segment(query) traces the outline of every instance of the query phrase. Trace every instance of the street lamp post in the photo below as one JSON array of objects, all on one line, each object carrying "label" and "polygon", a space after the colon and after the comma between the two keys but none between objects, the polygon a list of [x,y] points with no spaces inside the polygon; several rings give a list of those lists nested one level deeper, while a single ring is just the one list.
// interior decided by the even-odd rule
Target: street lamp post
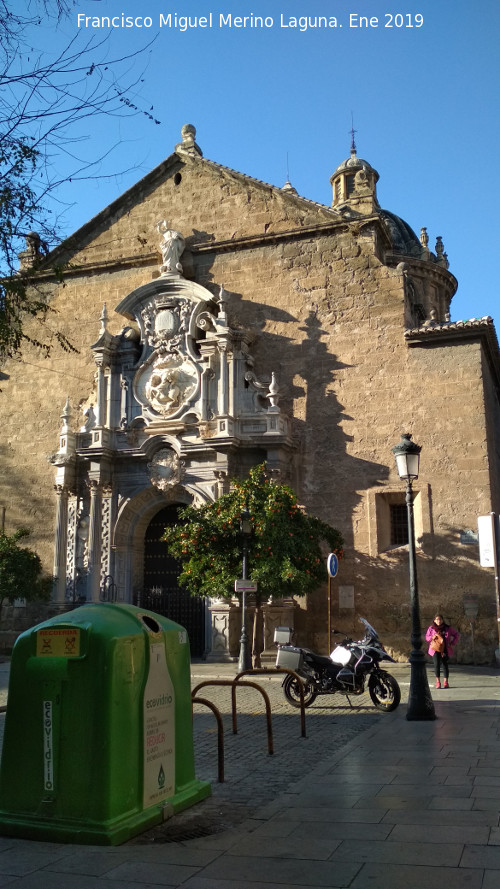
[{"label": "street lamp post", "polygon": [[[241,598],[241,613],[242,611],[241,624],[240,651],[239,656],[238,667],[239,673],[252,668],[247,629],[246,598],[246,589],[243,587]],[[242,510],[240,521],[240,530],[242,541],[242,581],[248,580],[248,557],[249,541],[251,536],[252,530],[249,510]]]},{"label": "street lamp post", "polygon": [[425,660],[425,654],[422,650],[422,640],[418,588],[415,542],[412,484],[419,476],[419,458],[421,447],[411,440],[411,435],[406,433],[401,435],[401,442],[392,449],[395,458],[399,476],[406,484],[406,497],[408,532],[409,566],[409,578],[412,626],[410,663],[411,667],[410,687],[406,719],[411,720],[434,720],[436,716],[428,682]]}]

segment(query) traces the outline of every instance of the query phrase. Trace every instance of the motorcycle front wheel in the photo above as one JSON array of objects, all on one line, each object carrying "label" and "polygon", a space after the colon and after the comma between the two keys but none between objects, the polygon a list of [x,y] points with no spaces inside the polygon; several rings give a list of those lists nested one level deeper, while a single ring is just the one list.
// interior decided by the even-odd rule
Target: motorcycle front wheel
[{"label": "motorcycle front wheel", "polygon": [[[283,682],[283,688],[284,696],[291,705],[295,707],[300,707],[300,693],[298,680],[293,675],[288,675]],[[307,707],[313,703],[317,696],[317,694],[312,685],[306,682],[303,682],[303,688],[304,706]]]},{"label": "motorcycle front wheel", "polygon": [[400,689],[397,681],[392,675],[384,671],[371,674],[369,679],[368,688],[371,700],[376,708],[386,712],[390,712],[396,709],[400,703],[401,695]]}]

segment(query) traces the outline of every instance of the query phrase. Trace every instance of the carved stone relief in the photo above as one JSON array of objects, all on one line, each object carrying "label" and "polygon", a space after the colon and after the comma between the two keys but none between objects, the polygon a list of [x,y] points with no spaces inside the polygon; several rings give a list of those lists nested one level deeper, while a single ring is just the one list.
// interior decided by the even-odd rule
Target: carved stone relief
[{"label": "carved stone relief", "polygon": [[168,448],[163,448],[156,453],[152,461],[147,464],[151,482],[159,490],[164,491],[180,483],[185,473],[184,463],[179,458],[178,454],[174,451]]},{"label": "carved stone relief", "polygon": [[190,399],[197,390],[199,375],[197,367],[190,358],[159,349],[155,351],[139,370],[135,382],[135,390],[138,401],[145,407],[149,407],[155,413],[164,418],[170,417],[183,407],[188,405]]}]

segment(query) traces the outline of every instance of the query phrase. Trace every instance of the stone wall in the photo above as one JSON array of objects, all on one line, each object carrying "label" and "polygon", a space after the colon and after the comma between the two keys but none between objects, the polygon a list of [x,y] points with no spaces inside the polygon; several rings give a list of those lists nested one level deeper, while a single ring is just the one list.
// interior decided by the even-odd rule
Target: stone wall
[{"label": "stone wall", "polygon": [[[463,610],[463,595],[473,593],[479,596],[479,616],[476,625],[476,653],[480,661],[491,661],[497,643],[493,577],[478,565],[477,546],[460,542],[464,531],[476,528],[476,515],[499,509],[498,447],[500,420],[496,383],[479,339],[434,344],[408,343],[403,336],[408,307],[404,268],[383,260],[384,233],[376,219],[357,226],[334,218],[327,209],[204,162],[177,163],[125,197],[80,234],[81,250],[64,249],[72,267],[63,286],[54,287],[54,322],[79,350],[77,354],[56,351],[46,360],[27,347],[20,362],[7,362],[0,405],[1,435],[0,503],[7,507],[7,530],[24,523],[33,529],[32,543],[52,570],[55,503],[53,470],[46,457],[56,449],[62,408],[68,395],[74,410],[75,429],[83,422],[78,410],[91,399],[95,369],[89,347],[97,339],[103,302],[108,306],[111,334],[128,322],[111,311],[130,291],[157,276],[160,259],[155,224],[164,217],[186,237],[185,274],[215,293],[225,285],[230,322],[253,331],[256,366],[261,377],[277,371],[282,394],[281,407],[292,415],[295,453],[289,476],[305,507],[341,530],[346,540],[345,556],[332,589],[332,624],[356,635],[358,614],[368,617],[397,657],[406,657],[409,647],[408,555],[406,547],[390,548],[384,528],[391,496],[399,502],[405,490],[397,477],[391,450],[402,432],[411,432],[423,449],[415,503],[422,619],[425,626],[439,609],[463,633],[456,657],[471,660],[470,625]],[[327,651],[326,588],[302,601],[296,619],[298,638]],[[354,609],[340,607],[345,591],[354,588]]]}]

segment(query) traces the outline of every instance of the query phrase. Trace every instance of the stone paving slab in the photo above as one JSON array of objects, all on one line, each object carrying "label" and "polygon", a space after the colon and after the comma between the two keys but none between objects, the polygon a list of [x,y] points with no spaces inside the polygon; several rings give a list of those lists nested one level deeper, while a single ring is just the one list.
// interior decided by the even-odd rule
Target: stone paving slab
[{"label": "stone paving slab", "polygon": [[[226,688],[212,691],[224,714],[226,747],[226,783],[217,785],[216,737],[213,716],[200,710],[193,718],[198,777],[213,781],[213,796],[161,826],[117,848],[39,843],[0,837],[0,885],[21,889],[46,889],[60,884],[65,889],[151,889],[166,886],[176,889],[320,889],[324,887],[357,889],[444,889],[497,889],[500,878],[500,679],[497,669],[453,668],[453,689],[433,692],[438,720],[427,722],[407,722],[404,704],[409,682],[409,668],[396,664],[394,671],[403,686],[403,705],[393,714],[378,714],[367,700],[357,699],[355,709],[334,706],[334,697],[307,711],[307,738],[300,738],[298,714],[282,699],[279,678],[263,680],[272,700],[275,755],[267,754],[262,702],[250,692],[241,699],[238,735],[232,736]],[[194,678],[235,674],[234,666],[193,665]]]},{"label": "stone paving slab", "polygon": [[204,869],[203,876],[210,879],[220,881],[225,880],[238,881],[261,882],[268,886],[280,886],[291,887],[299,884],[311,887],[349,887],[360,868],[360,863],[319,861],[310,859],[291,860],[282,857],[261,859],[257,857],[225,855]]},{"label": "stone paving slab", "polygon": [[[483,871],[452,868],[446,867],[421,865],[417,867],[405,865],[375,864],[369,863],[363,867],[351,884],[350,889],[442,889],[447,886],[453,889],[486,889],[483,883]],[[488,889],[494,889],[492,884]]]}]

